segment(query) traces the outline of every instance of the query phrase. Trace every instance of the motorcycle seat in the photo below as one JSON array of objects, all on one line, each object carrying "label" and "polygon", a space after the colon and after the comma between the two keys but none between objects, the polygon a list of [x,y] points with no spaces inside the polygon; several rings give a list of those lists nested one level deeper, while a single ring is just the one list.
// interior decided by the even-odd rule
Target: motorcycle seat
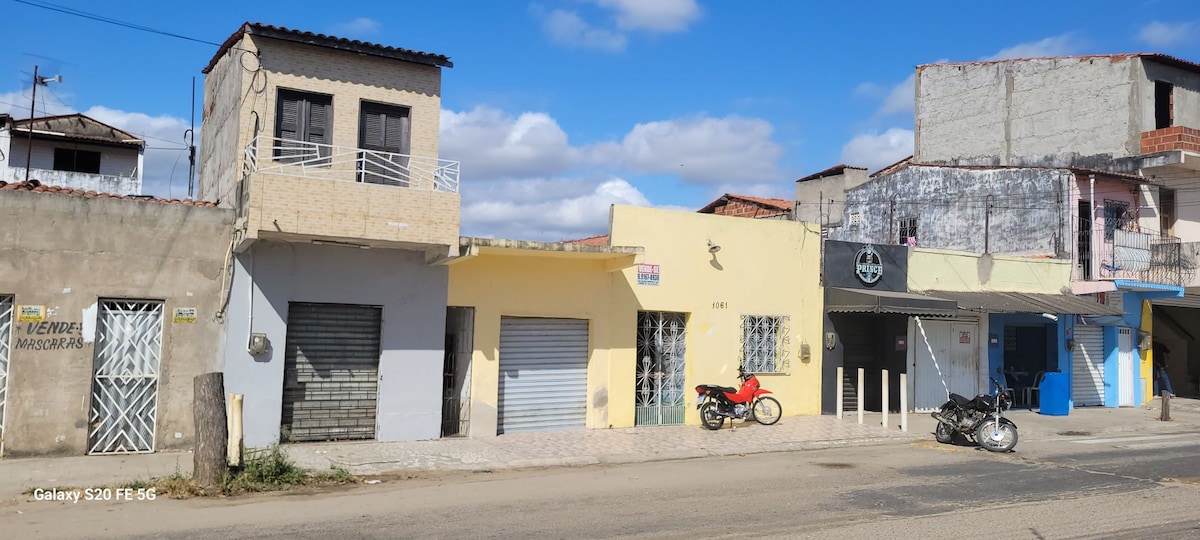
[{"label": "motorcycle seat", "polygon": [[964,406],[972,402],[972,398],[968,398],[952,392],[949,396],[950,400],[954,402],[957,406]]},{"label": "motorcycle seat", "polygon": [[702,385],[700,386],[711,391],[723,392],[728,393],[737,393],[738,390],[735,388],[716,385]]}]

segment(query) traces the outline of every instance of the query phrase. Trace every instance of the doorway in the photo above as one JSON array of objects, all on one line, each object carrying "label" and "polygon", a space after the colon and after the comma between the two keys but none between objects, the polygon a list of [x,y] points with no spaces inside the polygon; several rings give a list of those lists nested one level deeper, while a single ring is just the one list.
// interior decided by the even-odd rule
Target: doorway
[{"label": "doorway", "polygon": [[443,375],[441,437],[465,436],[468,432],[470,417],[470,381],[473,351],[473,329],[474,307],[447,307]]}]

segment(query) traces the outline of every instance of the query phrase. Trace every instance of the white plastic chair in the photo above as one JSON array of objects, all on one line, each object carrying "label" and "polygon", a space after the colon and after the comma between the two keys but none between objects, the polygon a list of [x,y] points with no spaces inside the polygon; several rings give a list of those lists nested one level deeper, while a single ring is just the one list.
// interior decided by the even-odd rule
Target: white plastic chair
[{"label": "white plastic chair", "polygon": [[1034,378],[1032,386],[1023,388],[1023,396],[1024,402],[1029,408],[1033,409],[1033,402],[1032,398],[1036,396],[1040,401],[1040,384],[1044,377],[1045,371],[1039,371]]}]

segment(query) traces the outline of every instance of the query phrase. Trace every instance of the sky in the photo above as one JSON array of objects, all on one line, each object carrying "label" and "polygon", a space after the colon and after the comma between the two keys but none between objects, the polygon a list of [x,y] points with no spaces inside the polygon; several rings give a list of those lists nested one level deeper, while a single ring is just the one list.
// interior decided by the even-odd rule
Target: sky
[{"label": "sky", "polygon": [[[201,103],[205,66],[221,42],[247,20],[447,55],[455,66],[443,69],[439,157],[461,162],[462,234],[474,236],[554,241],[605,233],[611,203],[695,210],[726,193],[792,198],[795,179],[840,163],[877,169],[911,155],[913,144],[913,75],[918,64],[1055,55],[1160,52],[1200,62],[1200,9],[1184,9],[1189,3],[1158,0],[1059,2],[1011,0],[1002,4],[932,1],[913,4],[874,0],[856,2],[669,0],[454,0],[412,2],[275,0],[169,3],[144,0],[0,0],[6,36],[0,51],[0,111],[27,118],[34,65],[42,76],[62,75],[63,81],[38,88],[37,115],[81,112],[147,139],[143,193],[180,199],[188,195],[188,163],[184,134],[192,121],[192,80]],[[196,134],[200,134],[201,108],[195,106]]]}]

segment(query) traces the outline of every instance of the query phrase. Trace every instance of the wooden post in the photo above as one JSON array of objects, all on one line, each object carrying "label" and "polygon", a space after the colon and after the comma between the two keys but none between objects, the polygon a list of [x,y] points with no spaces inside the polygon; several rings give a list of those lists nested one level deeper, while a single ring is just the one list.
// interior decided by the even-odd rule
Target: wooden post
[{"label": "wooden post", "polygon": [[908,432],[907,413],[907,380],[906,373],[899,373],[900,407],[900,427],[903,432]]},{"label": "wooden post", "polygon": [[886,369],[881,369],[882,397],[881,411],[882,415],[882,427],[887,428],[888,426],[890,404],[888,370]]},{"label": "wooden post", "polygon": [[227,410],[228,442],[227,465],[233,467],[240,467],[242,454],[242,410],[243,394],[228,393]]},{"label": "wooden post", "polygon": [[1167,390],[1162,390],[1161,393],[1162,403],[1162,407],[1160,419],[1162,421],[1170,421],[1170,394]]},{"label": "wooden post", "polygon": [[859,367],[857,371],[858,375],[857,380],[857,408],[858,424],[864,424],[864,368]]},{"label": "wooden post", "polygon": [[227,450],[228,438],[223,373],[217,372],[199,374],[194,380],[193,410],[196,438],[193,460],[193,480],[204,489],[215,487],[227,471]]},{"label": "wooden post", "polygon": [[836,413],[839,420],[843,418],[844,408],[844,367],[836,367],[836,374],[837,379],[836,390]]}]

